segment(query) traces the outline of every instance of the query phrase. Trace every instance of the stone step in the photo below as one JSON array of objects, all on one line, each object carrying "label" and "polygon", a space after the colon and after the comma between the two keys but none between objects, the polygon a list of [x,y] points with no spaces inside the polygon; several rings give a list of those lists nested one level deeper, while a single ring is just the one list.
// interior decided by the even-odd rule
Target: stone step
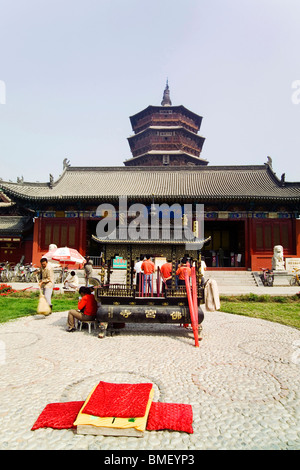
[{"label": "stone step", "polygon": [[111,274],[110,277],[110,284],[125,284],[126,282],[126,270],[124,269],[114,269]]},{"label": "stone step", "polygon": [[[220,286],[235,286],[233,285],[242,286],[256,286],[257,284],[253,275],[252,272],[238,272],[240,271],[232,272],[228,272],[224,271],[220,272],[216,271],[207,271],[205,274],[205,279],[215,279]],[[115,270],[111,273],[110,282],[112,284],[126,284],[126,270]]]},{"label": "stone step", "polygon": [[254,287],[258,285],[252,272],[246,271],[236,271],[232,272],[228,271],[206,271],[205,276],[206,279],[212,279],[216,280],[216,281],[219,286],[252,286]]}]

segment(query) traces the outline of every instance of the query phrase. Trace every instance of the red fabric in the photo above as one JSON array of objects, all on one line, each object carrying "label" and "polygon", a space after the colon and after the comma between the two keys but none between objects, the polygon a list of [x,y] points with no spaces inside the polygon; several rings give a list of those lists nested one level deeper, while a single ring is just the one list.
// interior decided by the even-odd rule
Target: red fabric
[{"label": "red fabric", "polygon": [[150,274],[154,273],[155,269],[155,267],[154,263],[150,260],[146,260],[142,262],[141,268],[145,275],[146,274]]},{"label": "red fabric", "polygon": [[191,277],[191,268],[187,267],[186,265],[182,265],[177,269],[176,274],[177,275],[179,276],[179,280],[185,280],[185,271],[187,271],[189,277]]},{"label": "red fabric", "polygon": [[101,381],[95,389],[88,402],[82,411],[84,413],[91,415],[102,417],[109,417],[132,418],[141,417],[145,415],[147,404],[149,399],[149,395],[152,387],[152,383],[130,384],[118,384],[108,383]]},{"label": "red fabric", "polygon": [[148,418],[146,430],[150,431],[155,430],[162,430],[164,429],[178,431],[182,431],[193,434],[193,430],[192,426],[193,418],[192,406],[185,404],[164,403],[158,402],[152,402]]},{"label": "red fabric", "polygon": [[97,303],[93,294],[87,294],[82,297],[82,298],[78,303],[78,310],[83,310],[84,315],[88,315],[92,316],[96,315],[97,311]]},{"label": "red fabric", "polygon": [[[193,414],[191,405],[155,402],[152,402],[148,418],[146,430],[150,431],[154,431],[166,429],[176,431],[181,431],[193,434],[192,421],[193,423]],[[76,427],[73,425],[85,401],[73,401],[75,402],[54,403],[48,404],[44,409],[34,424],[31,430],[48,427],[55,429],[71,429]],[[138,417],[138,415],[130,416],[130,410],[122,408],[126,416],[119,416],[119,411],[115,408],[115,410],[109,410],[109,416],[126,417]],[[121,387],[102,387],[107,391],[112,388],[117,388],[126,392],[125,386],[130,384],[115,384]],[[146,390],[148,385],[152,386],[152,384],[138,384],[138,389]],[[135,393],[130,393],[131,397],[134,397]],[[97,416],[97,413],[87,413]],[[138,396],[145,396],[144,392]],[[147,396],[147,402],[149,396],[150,390]],[[83,411],[85,413],[87,412],[85,407]],[[114,384],[105,384],[110,386]],[[115,414],[111,411],[117,411]],[[144,410],[141,416],[144,416]]]},{"label": "red fabric", "polygon": [[168,279],[172,276],[172,263],[166,263],[161,266],[160,271],[166,281]]},{"label": "red fabric", "polygon": [[75,428],[74,423],[80,410],[84,403],[84,401],[73,401],[75,402],[54,403],[48,404],[44,409],[34,424],[31,430],[35,430],[41,428],[48,427],[56,429],[66,429]]}]

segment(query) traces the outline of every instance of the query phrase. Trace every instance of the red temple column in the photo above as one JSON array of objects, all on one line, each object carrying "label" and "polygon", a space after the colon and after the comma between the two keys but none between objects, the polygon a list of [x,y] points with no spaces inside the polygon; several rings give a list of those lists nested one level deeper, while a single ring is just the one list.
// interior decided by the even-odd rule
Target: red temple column
[{"label": "red temple column", "polygon": [[299,257],[300,259],[300,219],[296,219],[295,229],[296,227],[295,233],[296,231],[295,235],[296,253],[297,257]]},{"label": "red temple column", "polygon": [[33,241],[32,250],[32,263],[36,265],[40,265],[40,235],[41,219],[39,218],[35,218],[34,221]]}]

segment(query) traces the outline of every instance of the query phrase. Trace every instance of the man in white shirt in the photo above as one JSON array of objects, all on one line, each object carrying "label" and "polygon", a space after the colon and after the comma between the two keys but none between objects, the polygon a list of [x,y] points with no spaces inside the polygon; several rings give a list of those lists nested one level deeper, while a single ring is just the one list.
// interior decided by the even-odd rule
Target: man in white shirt
[{"label": "man in white shirt", "polygon": [[136,262],[134,268],[134,272],[136,275],[136,286],[137,290],[139,290],[140,274],[140,273],[144,273],[143,272],[141,268],[144,258],[144,257],[142,254],[140,257],[140,260]]},{"label": "man in white shirt", "polygon": [[76,290],[78,288],[79,284],[78,276],[76,275],[75,271],[71,271],[69,275],[67,277],[64,283],[64,289],[74,289]]},{"label": "man in white shirt", "polygon": [[204,273],[205,272],[207,267],[205,262],[202,259],[201,261],[201,275],[202,273],[201,282],[201,286],[203,286],[205,282]]}]

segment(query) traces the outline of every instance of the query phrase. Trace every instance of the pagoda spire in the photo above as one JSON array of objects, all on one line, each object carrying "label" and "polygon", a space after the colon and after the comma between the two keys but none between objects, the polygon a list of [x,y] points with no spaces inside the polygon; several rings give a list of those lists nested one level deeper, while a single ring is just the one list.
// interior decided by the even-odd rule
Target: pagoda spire
[{"label": "pagoda spire", "polygon": [[161,103],[162,106],[172,106],[172,103],[170,98],[170,94],[168,82],[168,78],[166,84],[166,86],[163,95],[163,99]]}]

